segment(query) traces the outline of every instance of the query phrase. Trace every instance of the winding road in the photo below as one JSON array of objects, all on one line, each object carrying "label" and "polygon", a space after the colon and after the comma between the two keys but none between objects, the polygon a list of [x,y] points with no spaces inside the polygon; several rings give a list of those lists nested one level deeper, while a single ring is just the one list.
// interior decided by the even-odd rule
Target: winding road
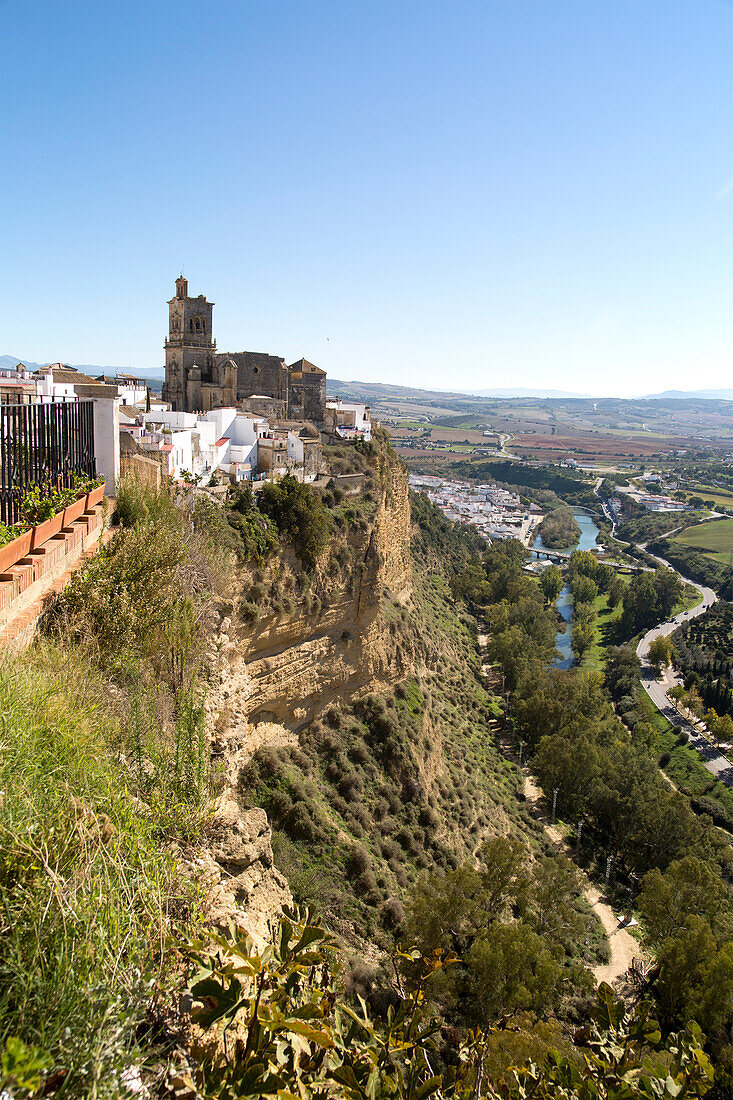
[{"label": "winding road", "polygon": [[[702,586],[678,573],[684,583],[689,584],[702,594],[702,602],[692,609],[682,613],[648,631],[638,644],[636,652],[641,661],[641,682],[651,701],[668,721],[688,734],[690,745],[699,752],[708,771],[727,785],[733,788],[733,765],[730,760],[717,750],[693,724],[679,712],[666,695],[672,687],[681,683],[680,675],[668,669],[661,680],[657,679],[656,672],[649,662],[648,655],[651,642],[657,637],[669,635],[681,624],[704,613],[718,598],[711,588]],[[662,565],[673,568],[665,559],[654,557]]]}]

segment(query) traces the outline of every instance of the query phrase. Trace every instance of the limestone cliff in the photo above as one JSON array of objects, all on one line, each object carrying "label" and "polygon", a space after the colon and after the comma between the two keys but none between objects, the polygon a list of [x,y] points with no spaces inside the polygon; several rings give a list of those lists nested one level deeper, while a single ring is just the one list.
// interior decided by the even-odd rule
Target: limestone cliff
[{"label": "limestone cliff", "polygon": [[[217,727],[225,737],[246,718],[254,740],[263,740],[256,732],[260,723],[278,723],[290,730],[298,730],[336,698],[350,698],[374,687],[400,679],[410,669],[410,658],[389,611],[409,601],[411,589],[410,516],[407,469],[394,462],[380,472],[378,501],[364,525],[349,531],[325,553],[306,596],[289,602],[292,609],[265,614],[253,623],[246,621],[240,609],[250,578],[243,574],[240,590],[227,619],[229,677],[223,677]],[[294,588],[295,562],[282,557],[271,568],[267,581]]]},{"label": "limestone cliff", "polygon": [[[208,654],[210,688],[206,707],[213,760],[220,763],[222,788],[211,825],[211,840],[206,854],[197,860],[197,869],[208,885],[205,912],[210,922],[221,926],[234,923],[261,942],[281,907],[292,899],[285,879],[274,866],[269,825],[264,810],[244,807],[239,794],[241,772],[257,748],[297,746],[297,732],[337,697],[347,701],[380,686],[401,679],[411,670],[412,653],[399,627],[400,613],[411,596],[410,515],[407,469],[398,462],[386,460],[377,474],[378,494],[369,513],[335,539],[324,555],[307,591],[297,591],[297,580],[303,576],[294,558],[284,552],[257,580],[254,572],[244,569],[237,577],[232,600],[221,608],[219,627]],[[293,594],[285,610],[269,611],[253,622],[246,616],[247,597],[256,585],[260,592],[276,588]]]}]

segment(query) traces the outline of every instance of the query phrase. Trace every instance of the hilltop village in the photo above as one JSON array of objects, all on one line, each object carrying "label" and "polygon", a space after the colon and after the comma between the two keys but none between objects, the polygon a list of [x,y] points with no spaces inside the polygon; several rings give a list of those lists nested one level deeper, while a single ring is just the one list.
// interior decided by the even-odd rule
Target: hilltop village
[{"label": "hilltop village", "polygon": [[0,375],[0,404],[94,403],[93,432],[97,467],[111,493],[121,476],[131,473],[159,486],[163,478],[211,486],[282,479],[287,473],[302,482],[312,482],[329,471],[324,467],[322,446],[328,443],[370,441],[372,428],[369,405],[326,398],[326,372],[303,359],[287,366],[283,357],[255,352],[217,354],[212,332],[213,304],[202,295],[189,297],[186,278],[176,279],[176,294],[169,302],[169,332],[165,344],[165,380],[160,399],[141,378],[128,374],[90,376],[61,362],[30,372],[22,364]]}]

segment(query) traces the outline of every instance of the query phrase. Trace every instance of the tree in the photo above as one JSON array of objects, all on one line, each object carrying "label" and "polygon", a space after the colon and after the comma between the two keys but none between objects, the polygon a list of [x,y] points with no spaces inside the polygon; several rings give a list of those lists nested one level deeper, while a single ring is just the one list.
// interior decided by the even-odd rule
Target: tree
[{"label": "tree", "polygon": [[507,1013],[530,1009],[542,1012],[553,1005],[561,973],[559,965],[543,938],[522,922],[509,925],[493,924],[487,933],[475,942],[467,957],[470,1014],[475,1023],[484,1026]]},{"label": "tree", "polygon": [[680,1021],[686,1021],[690,1015],[690,1007],[704,985],[710,962],[716,957],[717,945],[709,924],[702,917],[692,914],[687,919],[678,933],[664,941],[658,955],[659,972],[656,985],[657,1002],[661,1011],[662,1023],[670,1028]]},{"label": "tree", "polygon": [[298,481],[289,473],[277,483],[267,482],[260,493],[260,508],[276,525],[281,535],[292,544],[306,571],[310,572],[314,569],[319,554],[325,549],[333,527],[332,518],[321,497],[310,485]]},{"label": "tree", "polygon": [[634,634],[648,626],[654,625],[662,617],[659,612],[659,601],[654,581],[650,573],[644,572],[632,578],[623,593],[624,618],[624,627],[630,634]]},{"label": "tree", "polygon": [[641,670],[641,662],[633,647],[628,645],[619,647],[609,647],[606,652],[606,660],[604,676],[605,683],[612,697],[616,702],[624,696],[631,696],[639,679]]},{"label": "tree", "polygon": [[584,627],[590,627],[596,616],[595,609],[592,603],[577,601],[573,607],[572,618],[574,629],[578,625]]},{"label": "tree", "polygon": [[607,600],[609,608],[613,609],[623,601],[625,586],[617,575],[609,583],[607,590]]},{"label": "tree", "polygon": [[574,600],[579,603],[592,603],[598,594],[598,588],[594,580],[589,577],[582,574],[576,574],[571,580],[570,585]]},{"label": "tree", "polygon": [[693,856],[686,857],[672,862],[664,873],[655,867],[644,876],[638,903],[650,940],[657,945],[680,932],[689,916],[696,914],[706,920],[712,928],[723,919],[723,914],[730,915],[730,901],[726,890],[719,876],[709,863]]},{"label": "tree", "polygon": [[659,614],[665,618],[669,617],[675,605],[680,599],[683,593],[683,584],[678,574],[674,570],[664,567],[655,570],[653,577],[654,588],[657,596]]},{"label": "tree", "polygon": [[563,586],[562,576],[559,569],[556,565],[553,564],[543,570],[540,576],[539,581],[540,587],[548,604],[554,604]]},{"label": "tree", "polygon": [[538,934],[545,936],[555,944],[569,949],[580,934],[582,921],[575,907],[580,888],[576,872],[570,861],[561,856],[549,856],[538,860],[532,867],[532,877],[524,902],[524,918]]},{"label": "tree", "polygon": [[486,841],[479,850],[477,854],[482,882],[482,903],[489,919],[500,918],[508,903],[515,898],[523,887],[528,856],[526,844],[500,836]]},{"label": "tree", "polygon": [[668,636],[660,635],[653,639],[650,644],[648,656],[650,662],[658,673],[662,667],[668,667],[671,663],[673,652],[673,646]]},{"label": "tree", "polygon": [[709,728],[715,738],[717,745],[730,744],[733,740],[733,718],[728,714],[719,716],[713,711],[715,717],[712,724],[708,723]]},{"label": "tree", "polygon": [[[488,1100],[598,1100],[672,1100],[673,1096],[693,1100],[708,1092],[714,1077],[697,1025],[667,1039],[668,1054],[646,1004],[630,1013],[605,983],[598,990],[596,1011],[574,1035],[570,1055],[550,1050],[541,1065],[530,1063],[494,1081],[486,1073],[486,1040],[482,1034],[455,1035],[455,1058],[442,1060],[442,1075],[436,1075],[441,1020],[430,1018],[425,1007],[430,984],[456,962],[442,952],[426,959],[414,950],[400,953],[417,973],[409,987],[399,978],[387,1014],[375,1018],[364,1000],[356,1007],[340,1001],[334,973],[340,964],[336,942],[306,914],[288,909],[270,944],[259,952],[248,938],[235,939],[212,933],[185,948],[194,972],[190,980],[193,1020],[202,1030],[204,1055],[196,1060],[190,1091],[213,1097],[247,1100],[268,1096],[312,1096],[359,1100],[369,1095],[386,1100],[426,1100],[437,1095],[452,1100],[483,1096]],[[520,923],[504,926],[476,946],[473,972],[475,1016],[482,1022],[524,1003],[553,1005],[562,971],[540,938]],[[221,1031],[230,1029],[231,1042],[221,1044]]]},{"label": "tree", "polygon": [[572,650],[580,662],[593,644],[593,628],[591,624],[585,624],[581,622],[573,625],[572,642],[571,641]]}]

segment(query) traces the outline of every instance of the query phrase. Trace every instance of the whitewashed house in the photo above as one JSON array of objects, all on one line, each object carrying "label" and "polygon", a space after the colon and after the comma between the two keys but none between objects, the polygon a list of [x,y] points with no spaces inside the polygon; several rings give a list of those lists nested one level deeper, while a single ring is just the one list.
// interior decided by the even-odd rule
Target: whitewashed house
[{"label": "whitewashed house", "polygon": [[326,400],[324,430],[338,438],[346,440],[362,439],[368,442],[371,438],[371,430],[370,407],[364,404],[345,402],[338,398]]}]

